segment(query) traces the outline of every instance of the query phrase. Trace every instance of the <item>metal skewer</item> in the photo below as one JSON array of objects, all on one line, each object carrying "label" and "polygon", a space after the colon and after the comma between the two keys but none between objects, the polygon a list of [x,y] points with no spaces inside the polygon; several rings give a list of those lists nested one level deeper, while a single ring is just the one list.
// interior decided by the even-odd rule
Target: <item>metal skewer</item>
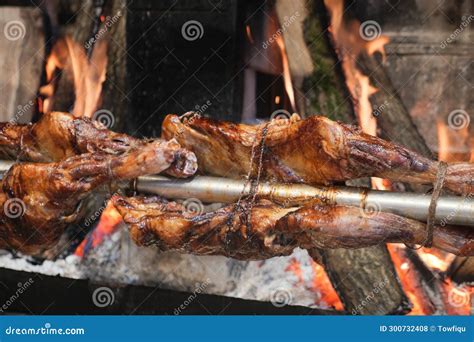
[{"label": "metal skewer", "polygon": [[[256,191],[258,195],[279,203],[285,203],[289,205],[301,205],[315,199],[319,199],[326,203],[361,207],[368,212],[375,211],[389,212],[403,216],[426,222],[431,196],[425,194],[382,191],[348,187],[318,187],[301,184],[262,183],[257,186]],[[167,198],[180,199],[196,198],[204,202],[214,202],[233,203],[242,195],[250,195],[251,185],[242,180],[236,180],[213,177],[199,176],[192,179],[172,179],[161,176],[145,176],[138,179],[136,189],[140,192],[160,195]],[[435,216],[435,222],[444,225],[455,225],[474,226],[474,201],[473,197],[449,196],[442,196],[438,200]]]},{"label": "metal skewer", "polygon": [[[257,195],[279,203],[298,206],[319,198],[323,203],[356,206],[369,212],[374,211],[388,212],[422,221],[427,221],[428,212],[431,196],[426,194],[382,191],[348,187],[333,187],[313,186],[301,184],[261,183],[256,188]],[[216,202],[227,203],[233,203],[241,197],[251,193],[251,184],[243,180],[236,180],[216,177],[198,176],[191,179],[174,179],[162,176],[152,176],[138,177],[136,184],[136,190],[141,193],[154,194],[173,199],[184,199],[195,198],[208,203]],[[474,198],[470,196],[442,196],[438,199],[434,222],[444,225],[453,225],[474,226]],[[0,174],[6,172],[14,162],[0,161]]]}]

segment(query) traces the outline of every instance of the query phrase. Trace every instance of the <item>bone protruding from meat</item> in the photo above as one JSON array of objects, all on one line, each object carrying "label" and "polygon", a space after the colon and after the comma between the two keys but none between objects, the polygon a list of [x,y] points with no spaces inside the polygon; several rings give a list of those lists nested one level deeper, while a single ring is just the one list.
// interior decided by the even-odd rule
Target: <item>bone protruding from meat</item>
[{"label": "bone protruding from meat", "polygon": [[[113,132],[97,121],[82,117],[75,117],[71,114],[59,112],[45,113],[37,123],[31,124],[0,123],[0,157],[4,159],[20,160],[34,162],[57,162],[73,156],[88,153],[102,153],[116,156],[148,144],[149,140],[135,138],[126,134]],[[173,149],[167,148],[168,153],[174,151],[175,157],[172,165],[164,172],[175,177],[187,177],[195,172],[196,156],[191,152],[180,148],[176,140],[170,139],[169,145],[173,145]]]},{"label": "bone protruding from meat", "polygon": [[[89,193],[99,186],[117,180],[133,179],[142,175],[159,173],[167,170],[172,167],[174,172],[183,176],[193,174],[196,170],[196,160],[194,155],[189,152],[184,153],[176,141],[155,140],[133,148],[124,153],[117,155],[101,153],[87,153],[71,157],[60,162],[52,163],[22,163],[14,164],[2,179],[2,190],[0,194],[0,247],[7,247],[31,254],[54,245],[66,227],[77,219],[80,203]],[[182,156],[190,157],[185,161],[175,162],[177,158],[186,158]]]}]

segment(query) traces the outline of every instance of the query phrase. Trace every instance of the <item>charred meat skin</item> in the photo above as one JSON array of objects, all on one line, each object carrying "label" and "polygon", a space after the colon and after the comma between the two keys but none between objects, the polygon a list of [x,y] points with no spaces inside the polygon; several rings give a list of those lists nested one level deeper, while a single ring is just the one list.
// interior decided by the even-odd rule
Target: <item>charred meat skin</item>
[{"label": "charred meat skin", "polygon": [[[150,141],[138,139],[128,135],[114,132],[108,129],[99,122],[86,118],[78,118],[67,113],[53,112],[44,114],[42,118],[35,124],[24,124],[0,123],[0,158],[36,162],[57,162],[73,156],[88,153],[103,153],[113,155],[118,155],[147,144]],[[196,157],[192,153],[184,149],[175,149],[176,157],[173,165],[165,173],[175,177],[187,177],[191,175],[183,165]],[[174,140],[173,144],[178,145]]]},{"label": "charred meat skin", "polygon": [[[294,248],[299,247],[311,250],[315,248],[360,248],[388,242],[398,242],[420,244],[425,240],[426,226],[419,222],[389,213],[366,214],[359,208],[343,206],[323,206],[316,204],[298,208],[284,208],[266,200],[262,200],[252,205],[246,201],[231,205],[209,213],[195,214],[187,212],[182,205],[157,198],[128,198],[117,196],[112,201],[129,227],[132,239],[140,246],[155,245],[162,251],[173,250],[185,253],[208,255],[220,255],[247,260],[256,260],[290,254]],[[454,254],[469,256],[474,255],[474,233],[466,227],[442,227],[436,226],[434,232],[433,245]]]},{"label": "charred meat skin", "polygon": [[[2,179],[2,190],[0,194],[0,203],[2,210],[0,214],[0,247],[8,247],[25,253],[32,254],[51,247],[55,244],[66,227],[77,219],[79,204],[90,192],[99,186],[115,180],[132,179],[142,175],[159,173],[171,168],[176,160],[177,150],[181,149],[177,142],[157,140],[137,147],[119,155],[113,155],[101,153],[90,153],[71,157],[61,162],[53,163],[21,163],[13,165]],[[179,165],[187,170],[180,173],[193,173],[196,169],[196,163],[195,158]],[[20,215],[16,212],[9,212],[12,201],[22,206]]]},{"label": "charred meat skin", "polygon": [[[265,179],[286,182],[302,182],[310,184],[329,184],[333,182],[372,176],[410,183],[430,184],[436,181],[438,162],[430,160],[400,146],[362,132],[356,127],[339,123],[322,116],[313,116],[303,120],[296,115],[287,120],[273,120],[268,123],[253,126],[213,120],[190,112],[180,117],[168,114],[162,125],[162,136],[166,139],[176,138],[182,146],[193,151],[197,155],[200,173],[226,177],[241,178],[249,174],[254,177],[258,170],[256,158],[251,159],[255,149],[263,151],[261,172]],[[474,165],[467,163],[452,163],[448,167],[445,183],[445,187],[456,193],[467,194],[474,191]]]}]

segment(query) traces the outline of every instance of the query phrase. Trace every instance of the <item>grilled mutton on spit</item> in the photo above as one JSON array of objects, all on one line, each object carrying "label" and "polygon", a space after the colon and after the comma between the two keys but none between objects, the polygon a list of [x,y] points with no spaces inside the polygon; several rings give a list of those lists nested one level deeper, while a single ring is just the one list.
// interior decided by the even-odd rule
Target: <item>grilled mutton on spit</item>
[{"label": "grilled mutton on spit", "polygon": [[21,163],[13,165],[3,177],[0,195],[0,248],[8,247],[27,253],[35,253],[54,245],[69,223],[76,221],[80,202],[93,190],[99,186],[115,180],[132,179],[142,175],[153,174],[172,169],[174,174],[184,177],[194,173],[197,166],[195,156],[191,153],[182,149],[176,141],[157,140],[137,145],[120,154],[114,155],[99,152],[82,154],[68,158],[60,162],[50,163]]},{"label": "grilled mutton on spit", "polygon": [[[204,174],[235,178],[240,178],[247,175],[254,177],[260,171],[263,179],[285,182],[299,182],[311,184],[328,184],[333,182],[372,176],[410,183],[432,184],[436,179],[439,163],[421,156],[400,146],[362,132],[356,127],[339,123],[322,116],[315,116],[302,120],[296,114],[289,119],[272,120],[268,123],[253,126],[213,120],[190,112],[180,117],[168,114],[162,125],[162,137],[169,139],[175,138],[182,146],[196,153],[200,172]],[[448,166],[444,186],[453,192],[467,194],[474,191],[474,164],[464,163],[453,163]],[[261,150],[261,168],[256,167],[260,152]]]},{"label": "grilled mutton on spit", "polygon": [[[188,112],[185,116],[167,115],[162,127],[162,137],[177,140],[185,147],[196,153],[200,172],[205,174],[236,178],[248,177],[285,182],[297,182],[313,184],[322,184],[369,176],[376,176],[401,181],[419,183],[432,183],[437,179],[438,163],[418,155],[402,147],[363,133],[359,129],[317,116],[302,120],[295,116],[288,120],[273,120],[268,123],[255,126],[216,121]],[[165,203],[158,199],[129,199],[119,198],[114,201],[126,223],[130,225],[132,237],[139,245],[157,245],[160,250],[176,250],[197,254],[221,254],[245,259],[250,258],[256,259],[288,254],[297,246],[308,249],[319,248],[358,248],[386,242],[402,242],[416,244],[425,242],[427,231],[425,224],[393,214],[364,215],[359,208],[341,206],[311,205],[295,208],[285,208],[264,200],[253,205],[245,200],[214,212],[198,215],[188,213],[176,203]],[[436,226],[433,233],[433,246],[461,255],[470,255],[474,254],[473,235],[468,228]],[[474,167],[470,164],[450,164],[447,171],[445,186],[455,192],[468,193],[472,190],[471,178],[474,173]]]},{"label": "grilled mutton on spit", "polygon": [[[97,121],[86,118],[77,118],[68,113],[52,112],[43,115],[37,123],[29,124],[0,123],[0,158],[37,162],[51,162],[60,161],[72,156],[87,153],[104,153],[112,155],[117,155],[147,144],[146,140],[138,139],[125,134],[113,132]],[[195,156],[187,150],[175,148],[175,161],[164,173],[176,177],[188,176],[193,173],[192,169],[195,162]],[[186,169],[185,164],[191,162],[189,172],[181,172]]]},{"label": "grilled mutton on spit", "polygon": [[[244,260],[261,259],[290,254],[296,246],[310,250],[314,248],[360,248],[387,242],[398,242],[419,244],[424,241],[426,234],[425,224],[389,213],[379,213],[369,216],[357,207],[331,206],[314,204],[299,208],[284,208],[266,200],[262,200],[255,202],[244,200],[212,212],[204,213],[194,213],[187,210],[183,205],[158,198],[144,198],[140,197],[126,198],[115,195],[113,203],[129,226],[132,239],[140,246],[156,245],[160,251],[172,250],[201,255],[222,255]],[[438,227],[434,229],[433,246],[455,254],[469,256],[474,254],[474,234],[471,229],[463,227]]]}]

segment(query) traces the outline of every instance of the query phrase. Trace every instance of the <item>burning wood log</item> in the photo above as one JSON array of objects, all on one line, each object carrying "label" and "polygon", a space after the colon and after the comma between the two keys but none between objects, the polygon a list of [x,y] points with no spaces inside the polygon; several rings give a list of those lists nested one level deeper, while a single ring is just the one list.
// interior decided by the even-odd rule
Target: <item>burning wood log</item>
[{"label": "burning wood log", "polygon": [[382,244],[370,247],[355,249],[327,249],[322,251],[322,262],[331,281],[335,285],[335,289],[344,305],[346,311],[354,315],[373,315],[398,314],[407,313],[409,306],[409,302],[401,287],[393,264],[386,246]]},{"label": "burning wood log", "polygon": [[474,257],[457,257],[452,263],[447,272],[452,280],[458,283],[465,283],[474,282]]},{"label": "burning wood log", "polygon": [[369,78],[370,82],[379,90],[369,97],[377,117],[377,123],[381,130],[381,137],[400,144],[414,151],[427,158],[431,158],[433,154],[418,131],[409,113],[392,83],[381,61],[382,57],[378,58],[378,54],[369,55],[368,53],[364,52],[359,55],[358,61],[358,65]]},{"label": "burning wood log", "polygon": [[[297,96],[299,113],[304,113],[303,117],[313,113],[325,113],[329,118],[349,124],[356,122],[356,119],[349,92],[344,82],[344,77],[337,56],[330,43],[328,35],[328,25],[322,0],[303,1],[304,10],[299,11],[308,15],[304,18],[304,24],[302,28],[305,44],[305,48],[308,49],[312,60],[313,70],[309,73],[302,75],[302,72],[297,72],[292,69],[301,69],[297,59],[294,63],[291,53],[288,55],[293,78],[297,88],[296,94]],[[283,2],[289,6],[296,6],[291,2]],[[299,54],[300,49],[294,49],[292,53]],[[288,31],[283,32],[286,41]],[[288,41],[292,38],[288,36]],[[297,75],[301,75],[298,79]],[[289,11],[286,13],[293,13]]]},{"label": "burning wood log", "polygon": [[[84,154],[71,157],[61,162],[55,163],[22,163],[13,165],[2,179],[2,192],[0,192],[0,203],[3,209],[0,214],[0,220],[2,224],[0,228],[0,248],[8,247],[27,253],[35,253],[55,244],[67,225],[78,219],[80,210],[80,202],[93,190],[102,184],[121,179],[133,179],[141,175],[159,173],[171,167],[177,160],[176,156],[181,148],[176,142],[157,140],[116,156],[99,153]],[[197,168],[195,158],[190,158],[187,163],[178,163],[183,176],[193,174]]]},{"label": "burning wood log", "polygon": [[[58,0],[56,6],[46,6],[46,10],[50,19],[53,36],[50,40],[53,44],[46,65],[46,78],[44,86],[39,90],[44,99],[44,105],[41,109],[41,114],[53,111],[70,111],[77,116],[94,117],[101,106],[114,116],[110,125],[118,126],[126,109],[127,95],[117,96],[117,90],[125,89],[125,58],[121,50],[125,44],[125,0],[97,1],[87,0],[79,5],[68,1]],[[61,22],[64,18],[70,18],[65,22]],[[115,44],[109,44],[111,40]]]},{"label": "burning wood log", "polygon": [[[209,255],[223,255],[239,259],[252,260],[290,254],[296,246],[307,249],[362,248],[388,242],[421,243],[425,238],[425,225],[419,222],[389,213],[382,213],[372,216],[366,214],[358,208],[315,204],[302,207],[284,208],[266,200],[255,202],[251,200],[244,200],[209,213],[195,212],[178,203],[165,201],[158,198],[126,198],[117,196],[112,200],[130,228],[132,239],[141,246],[156,245],[161,251],[174,250],[187,253]],[[434,231],[433,245],[451,253],[462,255],[474,255],[474,234],[471,229],[458,227],[443,227],[437,226]]]},{"label": "burning wood log", "polygon": [[[330,118],[340,120],[347,124],[357,122],[349,92],[344,81],[343,73],[335,51],[333,50],[327,33],[329,24],[327,20],[325,8],[322,0],[313,1],[277,2],[276,7],[281,22],[285,22],[285,16],[289,13],[297,13],[300,20],[290,25],[289,29],[283,31],[293,83],[299,112],[305,116],[311,113],[324,113]],[[402,290],[385,244],[366,248],[353,249],[313,250],[309,251],[312,257],[324,266],[346,310],[356,314],[385,314],[400,313],[406,310],[408,301]],[[311,70],[304,62],[307,54],[299,52],[309,50]],[[359,180],[358,186],[370,186],[370,181],[363,185]],[[298,40],[298,34],[304,37]],[[376,286],[381,283],[386,286]],[[303,41],[299,45],[294,44]]]}]

